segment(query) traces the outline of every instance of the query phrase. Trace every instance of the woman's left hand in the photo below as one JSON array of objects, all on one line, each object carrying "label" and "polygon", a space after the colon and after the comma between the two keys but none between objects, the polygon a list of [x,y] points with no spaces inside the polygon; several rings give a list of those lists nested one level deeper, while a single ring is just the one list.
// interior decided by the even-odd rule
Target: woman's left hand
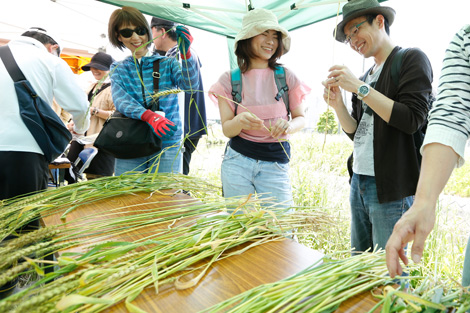
[{"label": "woman's left hand", "polygon": [[272,136],[275,138],[277,138],[284,134],[288,134],[290,132],[291,128],[289,121],[285,120],[286,119],[279,118],[276,122],[274,126],[272,127],[270,131]]}]

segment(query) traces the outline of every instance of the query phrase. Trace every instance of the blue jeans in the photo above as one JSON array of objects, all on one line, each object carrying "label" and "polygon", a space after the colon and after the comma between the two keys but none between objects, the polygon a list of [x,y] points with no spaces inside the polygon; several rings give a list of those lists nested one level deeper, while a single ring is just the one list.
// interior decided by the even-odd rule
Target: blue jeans
[{"label": "blue jeans", "polygon": [[351,212],[351,248],[355,251],[362,252],[368,249],[372,251],[375,247],[384,249],[396,223],[401,217],[412,205],[414,197],[410,196],[402,199],[381,204],[378,200],[375,179],[373,176],[359,175],[354,173],[351,182],[350,200]]},{"label": "blue jeans", "polygon": [[152,173],[156,172],[158,167],[158,173],[182,173],[182,153],[179,146],[168,148],[164,148],[165,151],[159,156],[161,152],[145,157],[130,159],[116,159],[115,168],[115,177],[129,171],[135,171],[148,173]]},{"label": "blue jeans", "polygon": [[[230,197],[254,194],[254,193],[261,194],[259,198],[266,197],[274,197],[273,203],[276,203],[276,207],[283,208],[288,208],[292,206],[292,193],[289,175],[289,164],[258,160],[247,157],[235,151],[228,146],[224,156],[221,168],[221,175],[224,197]],[[271,203],[265,205],[271,205]]]}]

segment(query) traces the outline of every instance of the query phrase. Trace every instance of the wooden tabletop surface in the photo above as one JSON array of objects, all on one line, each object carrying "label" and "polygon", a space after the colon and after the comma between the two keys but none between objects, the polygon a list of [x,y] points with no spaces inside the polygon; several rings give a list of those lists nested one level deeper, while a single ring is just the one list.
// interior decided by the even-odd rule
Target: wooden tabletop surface
[{"label": "wooden tabletop surface", "polygon": [[[277,240],[253,247],[241,254],[232,256],[214,263],[196,286],[183,290],[177,290],[172,286],[162,287],[157,295],[155,289],[150,287],[144,290],[132,303],[147,312],[164,313],[185,313],[198,312],[209,307],[259,285],[273,282],[283,279],[299,272],[321,259],[323,255],[317,251],[306,247],[290,239]],[[186,205],[193,198],[181,193],[171,196],[154,194],[151,198],[144,194],[121,196],[82,206],[67,215],[67,220],[77,219],[86,216],[94,215],[95,218],[104,219],[104,215],[95,214],[100,212],[105,213],[112,209],[130,205],[143,204],[139,209],[145,209],[146,203],[151,203],[155,206],[155,201],[176,200],[181,201],[181,205]],[[369,291],[361,295],[343,303],[337,312],[366,312],[376,304]],[[122,240],[129,241],[139,239],[149,232],[157,230],[150,226],[112,238],[113,241]],[[60,215],[43,217],[44,225],[61,224]],[[106,312],[128,312],[123,301],[106,310]],[[127,210],[123,215],[133,214]],[[73,251],[81,251],[80,246]]]}]

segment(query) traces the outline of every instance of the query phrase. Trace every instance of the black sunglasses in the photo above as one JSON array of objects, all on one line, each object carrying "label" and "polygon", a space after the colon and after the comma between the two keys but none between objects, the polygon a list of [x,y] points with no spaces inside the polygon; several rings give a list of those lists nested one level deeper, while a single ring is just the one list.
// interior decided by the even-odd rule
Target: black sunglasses
[{"label": "black sunglasses", "polygon": [[133,36],[134,31],[137,35],[142,36],[147,34],[147,29],[144,27],[137,27],[134,29],[127,28],[119,30],[119,34],[125,38],[129,38]]}]

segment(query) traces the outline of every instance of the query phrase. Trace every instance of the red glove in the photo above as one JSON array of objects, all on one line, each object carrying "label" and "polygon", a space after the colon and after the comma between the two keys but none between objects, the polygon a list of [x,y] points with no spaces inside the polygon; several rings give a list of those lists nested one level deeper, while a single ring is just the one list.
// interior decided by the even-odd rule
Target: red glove
[{"label": "red glove", "polygon": [[190,46],[193,40],[193,38],[190,33],[188,28],[184,26],[180,25],[178,25],[175,30],[177,38],[178,46],[182,59],[187,59],[191,57]]},{"label": "red glove", "polygon": [[177,129],[177,127],[174,123],[162,116],[150,110],[146,110],[141,116],[141,120],[147,122],[152,128],[155,134],[160,138],[165,137],[169,137],[173,135]]}]

